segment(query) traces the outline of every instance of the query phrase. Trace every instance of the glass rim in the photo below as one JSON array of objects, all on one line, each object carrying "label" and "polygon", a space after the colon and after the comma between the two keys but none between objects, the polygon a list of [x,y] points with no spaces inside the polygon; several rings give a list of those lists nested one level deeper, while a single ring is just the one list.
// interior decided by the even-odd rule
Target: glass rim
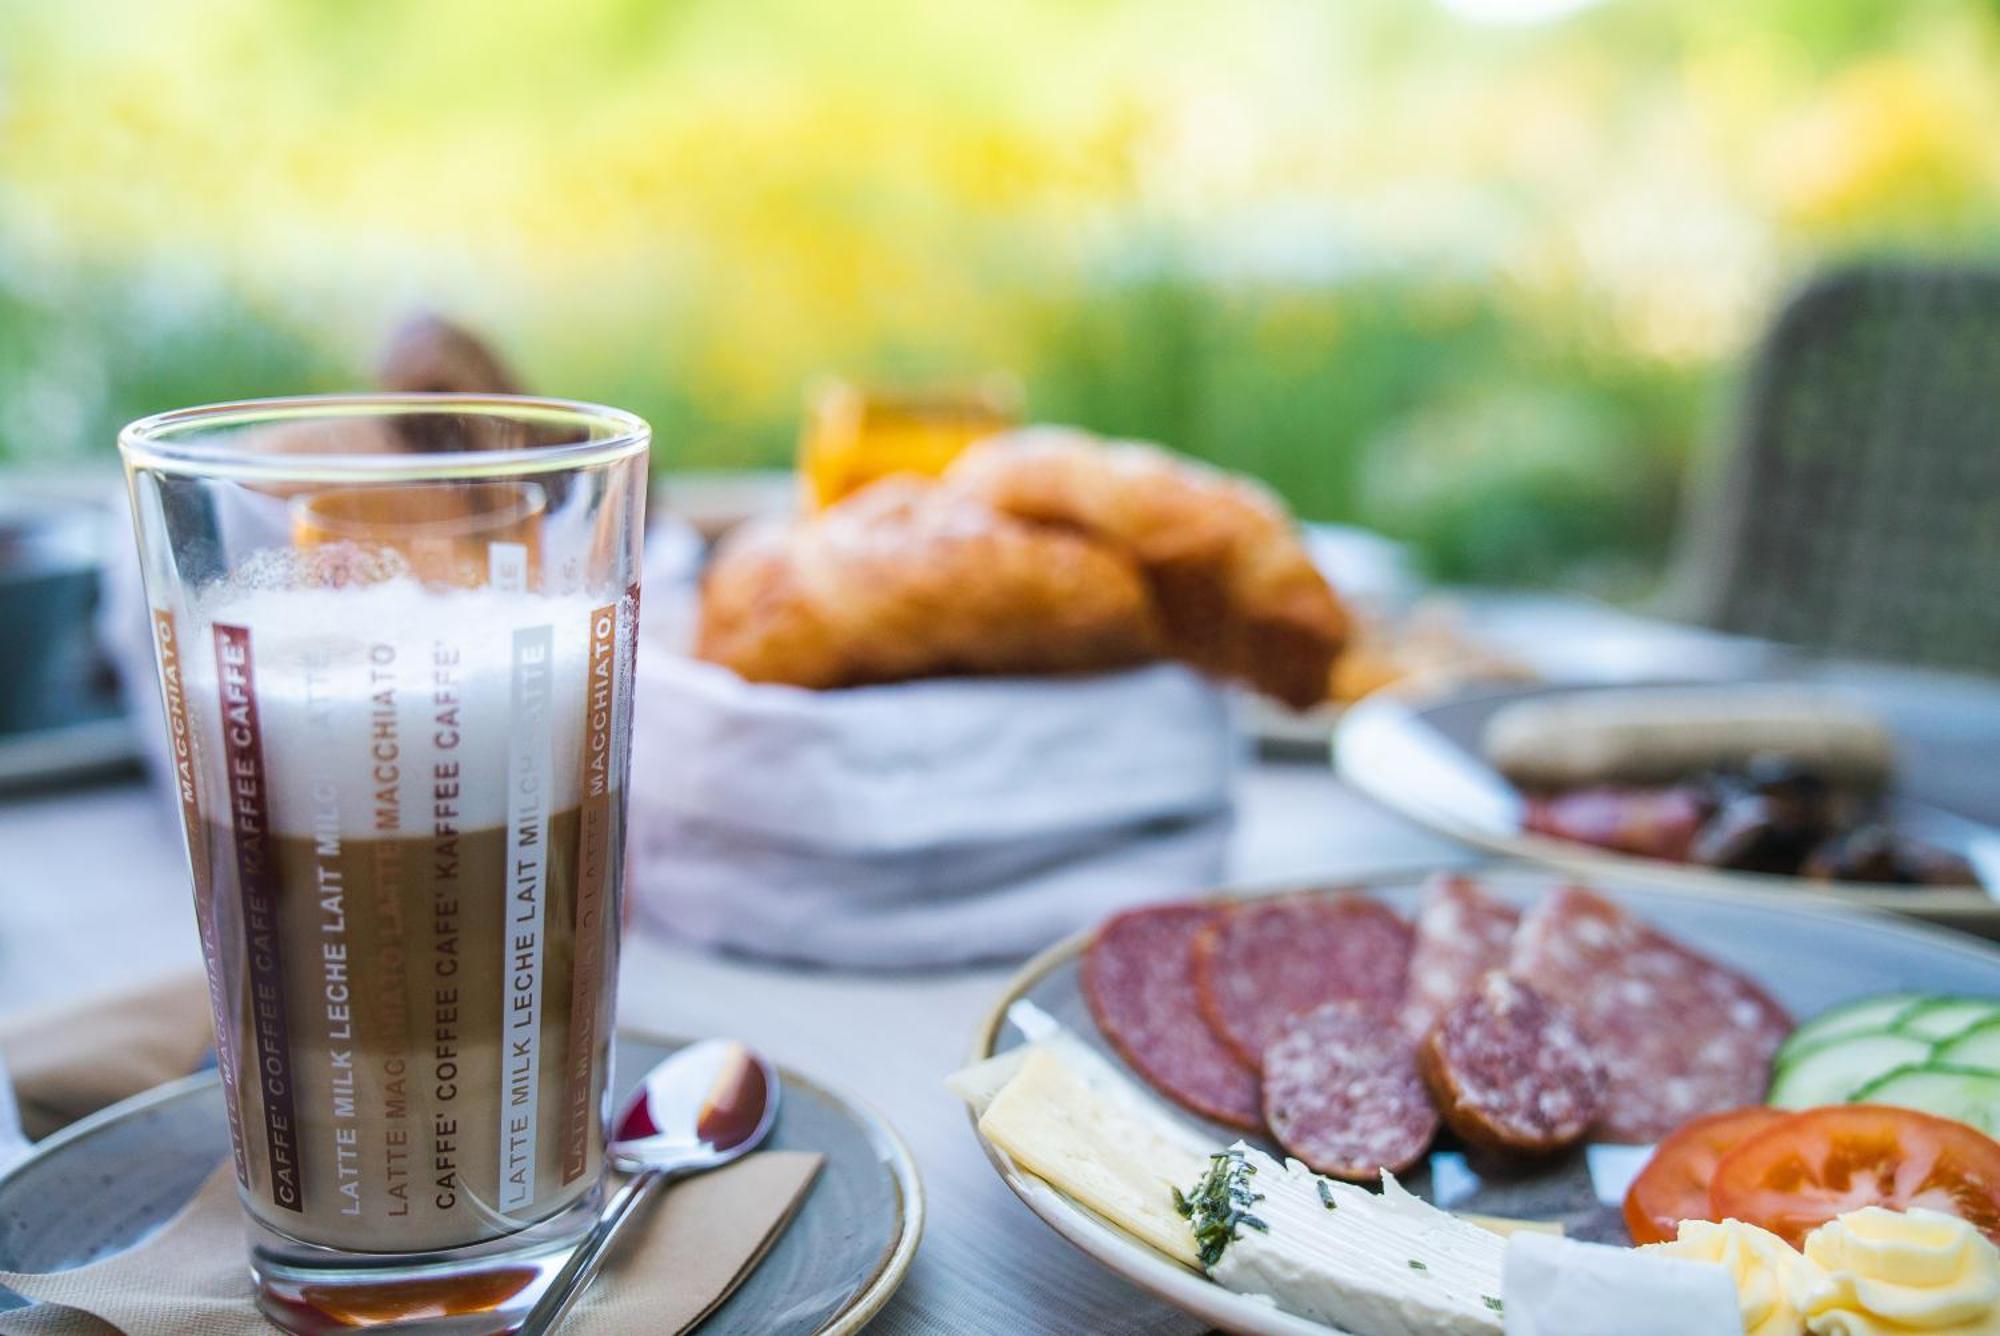
[{"label": "glass rim", "polygon": [[[649,423],[629,411],[583,401],[523,395],[386,392],[310,395],[230,401],[166,411],[135,420],[119,430],[118,445],[127,467],[184,475],[245,480],[386,482],[548,474],[619,461],[644,452],[652,441]],[[513,449],[356,454],[335,451],[263,454],[230,445],[177,440],[185,433],[323,418],[399,417],[476,414],[539,426],[610,427],[609,435]]]}]

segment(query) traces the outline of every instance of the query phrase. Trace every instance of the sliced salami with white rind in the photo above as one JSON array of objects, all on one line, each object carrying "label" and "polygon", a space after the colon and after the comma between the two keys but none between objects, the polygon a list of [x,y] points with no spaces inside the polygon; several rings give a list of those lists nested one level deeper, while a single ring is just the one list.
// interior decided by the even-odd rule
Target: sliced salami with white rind
[{"label": "sliced salami with white rind", "polygon": [[1418,1071],[1415,1041],[1398,1022],[1396,1008],[1377,1002],[1348,1000],[1326,1003],[1292,1018],[1263,1055],[1264,1115],[1272,1133],[1288,1153],[1321,1174],[1359,1182],[1377,1180],[1382,1170],[1401,1173],[1422,1157],[1438,1131],[1438,1113]]},{"label": "sliced salami with white rind", "polygon": [[1438,1021],[1421,1046],[1419,1065],[1446,1124],[1463,1139],[1478,1147],[1519,1154],[1547,1154],[1581,1140],[1599,1117],[1604,1091],[1603,1070],[1569,1010],[1502,971],[1484,974]]},{"label": "sliced salami with white rind", "polygon": [[1196,935],[1219,918],[1222,911],[1209,905],[1175,904],[1134,910],[1113,917],[1101,927],[1082,959],[1082,987],[1097,1025],[1128,1063],[1165,1095],[1200,1115],[1249,1131],[1263,1128],[1256,1072],[1212,1033],[1198,1009],[1191,973],[1191,948]]},{"label": "sliced salami with white rind", "polygon": [[1492,897],[1471,877],[1445,874],[1434,878],[1426,887],[1416,921],[1405,1002],[1405,1022],[1415,1035],[1421,1036],[1488,971],[1506,967],[1519,917],[1510,906]]},{"label": "sliced salami with white rind", "polygon": [[1509,972],[1571,1009],[1605,1072],[1607,1093],[1593,1139],[1626,1143],[1653,1142],[1695,1116],[1762,1102],[1773,1054],[1793,1026],[1785,1011],[1749,979],[1678,944],[1602,897],[1572,886],[1550,893],[1522,919],[1511,954]]},{"label": "sliced salami with white rind", "polygon": [[1307,894],[1242,902],[1232,907],[1197,937],[1194,949],[1194,977],[1202,1013],[1213,1030],[1247,1063],[1256,1065],[1292,1017],[1329,1001],[1356,1000],[1394,1010],[1400,1003],[1406,987],[1412,930],[1393,910],[1364,896]]}]

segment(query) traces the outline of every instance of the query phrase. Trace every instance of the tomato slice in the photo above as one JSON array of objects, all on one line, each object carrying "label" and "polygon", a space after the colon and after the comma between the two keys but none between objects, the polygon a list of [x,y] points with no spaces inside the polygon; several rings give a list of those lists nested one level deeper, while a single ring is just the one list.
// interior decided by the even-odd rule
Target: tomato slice
[{"label": "tomato slice", "polygon": [[1734,1218],[1764,1227],[1798,1247],[1813,1228],[1847,1211],[1871,1205],[1902,1209],[1921,1207],[1959,1216],[1995,1241],[2000,1241],[2000,1143],[1965,1124],[1906,1109],[1871,1105],[1845,1105],[1804,1111],[1747,1138],[1720,1160],[1711,1179],[1709,1206],[1715,1218]]},{"label": "tomato slice", "polygon": [[1689,1121],[1663,1140],[1627,1192],[1623,1215],[1635,1245],[1673,1240],[1683,1219],[1710,1219],[1710,1182],[1715,1169],[1722,1157],[1752,1135],[1792,1116],[1776,1108],[1755,1106],[1703,1116]]}]

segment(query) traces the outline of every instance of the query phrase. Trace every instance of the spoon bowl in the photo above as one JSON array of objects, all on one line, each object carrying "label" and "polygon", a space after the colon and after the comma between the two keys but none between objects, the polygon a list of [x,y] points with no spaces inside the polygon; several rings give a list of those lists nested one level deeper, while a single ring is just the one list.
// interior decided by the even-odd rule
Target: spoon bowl
[{"label": "spoon bowl", "polygon": [[692,1169],[723,1164],[763,1141],[776,1117],[780,1099],[780,1080],[770,1063],[735,1040],[715,1039],[692,1044],[652,1068],[624,1103],[614,1121],[609,1156],[614,1167],[632,1174],[653,1166]]}]

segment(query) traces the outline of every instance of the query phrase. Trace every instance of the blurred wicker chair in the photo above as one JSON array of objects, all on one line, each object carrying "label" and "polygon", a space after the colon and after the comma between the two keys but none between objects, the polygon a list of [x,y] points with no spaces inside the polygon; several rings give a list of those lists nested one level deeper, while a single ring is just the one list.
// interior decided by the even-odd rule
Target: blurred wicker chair
[{"label": "blurred wicker chair", "polygon": [[1722,629],[1854,657],[2000,672],[2000,271],[1874,263],[1834,271],[1795,294],[1768,334],[1751,371],[1746,407],[1728,458],[1685,533],[1676,600],[1694,619]]}]

